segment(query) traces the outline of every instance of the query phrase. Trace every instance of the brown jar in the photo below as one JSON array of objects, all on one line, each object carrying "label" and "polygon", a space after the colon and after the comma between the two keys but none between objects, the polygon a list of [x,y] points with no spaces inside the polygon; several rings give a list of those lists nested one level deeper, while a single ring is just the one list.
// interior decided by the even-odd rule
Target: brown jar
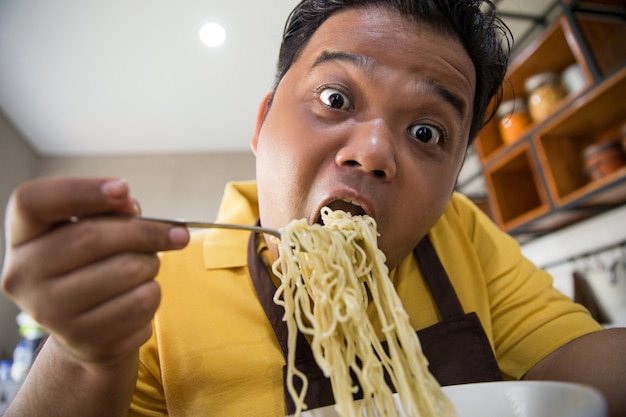
[{"label": "brown jar", "polygon": [[528,78],[525,82],[524,86],[528,100],[528,110],[533,121],[537,123],[549,116],[556,110],[562,100],[565,96],[565,91],[561,85],[555,73],[551,72],[543,72]]},{"label": "brown jar", "polygon": [[529,116],[525,100],[518,98],[513,100],[503,102],[500,106],[498,110],[499,126],[499,130],[501,138],[506,145],[511,144],[518,140],[525,132],[528,127],[532,122]]},{"label": "brown jar", "polygon": [[626,165],[626,157],[622,151],[620,141],[614,140],[588,145],[583,152],[584,168],[587,175],[591,180],[598,180],[618,170]]}]

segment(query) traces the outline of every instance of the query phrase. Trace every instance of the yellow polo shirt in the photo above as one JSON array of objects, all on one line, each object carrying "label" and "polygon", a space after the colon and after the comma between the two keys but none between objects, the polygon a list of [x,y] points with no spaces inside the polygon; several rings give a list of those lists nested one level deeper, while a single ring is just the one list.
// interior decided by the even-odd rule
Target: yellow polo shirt
[{"label": "yellow polo shirt", "polygon": [[[271,326],[257,297],[247,267],[247,247],[249,234],[239,231],[212,229],[194,233],[188,247],[184,250],[164,253],[158,280],[162,289],[162,302],[153,322],[153,336],[140,350],[140,367],[135,395],[129,416],[193,416],[256,417],[285,415],[282,372],[285,361]],[[551,277],[523,258],[517,242],[502,232],[477,208],[462,195],[454,194],[442,217],[429,233],[431,239],[466,312],[476,312],[494,349],[500,368],[507,379],[519,379],[531,367],[546,355],[575,338],[601,328],[583,308],[553,288]],[[390,274],[415,329],[420,329],[438,322],[440,318],[412,255]],[[256,182],[228,184],[218,218],[220,222],[253,224],[258,216]]]}]

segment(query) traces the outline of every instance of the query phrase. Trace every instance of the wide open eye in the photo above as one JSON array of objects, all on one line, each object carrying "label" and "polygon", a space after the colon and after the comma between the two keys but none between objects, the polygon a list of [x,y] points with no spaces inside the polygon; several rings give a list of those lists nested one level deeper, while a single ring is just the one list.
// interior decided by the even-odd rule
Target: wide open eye
[{"label": "wide open eye", "polygon": [[445,139],[445,135],[443,131],[439,128],[431,125],[421,124],[417,124],[409,127],[409,134],[414,137],[421,142],[429,144],[438,144],[442,143]]},{"label": "wide open eye", "polygon": [[346,95],[339,91],[329,87],[325,87],[319,94],[320,100],[327,106],[335,109],[346,110],[350,109],[352,106],[350,99]]}]

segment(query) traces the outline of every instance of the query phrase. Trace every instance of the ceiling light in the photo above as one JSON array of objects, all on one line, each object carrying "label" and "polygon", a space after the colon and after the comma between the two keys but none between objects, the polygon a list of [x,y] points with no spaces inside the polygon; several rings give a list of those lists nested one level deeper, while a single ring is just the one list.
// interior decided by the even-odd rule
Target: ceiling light
[{"label": "ceiling light", "polygon": [[226,37],[226,33],[223,27],[216,23],[207,23],[200,28],[199,34],[201,41],[206,45],[210,47],[216,47],[222,44]]}]

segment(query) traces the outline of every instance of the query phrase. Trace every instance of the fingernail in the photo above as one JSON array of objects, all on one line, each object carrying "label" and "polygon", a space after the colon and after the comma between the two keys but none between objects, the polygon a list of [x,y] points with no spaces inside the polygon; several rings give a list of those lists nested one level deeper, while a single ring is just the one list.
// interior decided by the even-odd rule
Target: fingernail
[{"label": "fingernail", "polygon": [[177,248],[181,248],[187,245],[189,238],[189,233],[187,229],[183,227],[172,227],[169,231],[169,237],[172,244]]},{"label": "fingernail", "polygon": [[101,190],[104,195],[111,198],[123,198],[127,196],[129,189],[127,181],[124,179],[120,178],[106,181],[101,185]]},{"label": "fingernail", "polygon": [[135,200],[133,203],[133,209],[132,207],[133,213],[133,214],[137,215],[141,215],[141,207],[138,201]]}]

